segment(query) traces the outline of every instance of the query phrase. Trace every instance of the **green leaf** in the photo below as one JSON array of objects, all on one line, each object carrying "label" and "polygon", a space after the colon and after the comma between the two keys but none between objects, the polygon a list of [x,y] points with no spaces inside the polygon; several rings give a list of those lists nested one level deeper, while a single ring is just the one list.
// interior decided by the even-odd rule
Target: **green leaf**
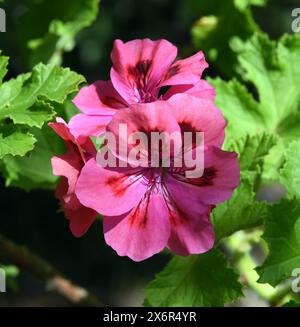
[{"label": "green leaf", "polygon": [[226,138],[231,142],[235,139],[239,139],[242,135],[260,133],[265,132],[266,128],[264,121],[263,115],[260,111],[258,103],[254,99],[251,94],[247,91],[246,87],[234,79],[228,82],[223,81],[219,78],[214,80],[210,79],[207,80],[217,89],[216,105],[221,109],[223,114],[226,119],[228,124],[226,128]]},{"label": "green leaf", "polygon": [[227,129],[232,137],[239,138],[241,135],[250,134],[263,131],[284,136],[285,130],[290,128],[291,120],[287,124],[285,120],[292,114],[296,115],[300,105],[300,68],[297,64],[300,60],[300,35],[296,34],[293,36],[285,36],[277,43],[270,41],[266,35],[262,34],[255,34],[250,40],[244,43],[240,41],[236,43],[235,50],[239,53],[238,57],[243,74],[243,78],[254,85],[258,94],[259,99],[255,100],[253,96],[247,91],[246,87],[235,80],[227,82],[218,79],[209,81],[217,88],[217,95],[216,102],[228,120],[229,124]]},{"label": "green leaf", "polygon": [[284,304],[283,307],[300,307],[300,302],[297,302],[292,300],[290,301],[289,302]]},{"label": "green leaf", "polygon": [[231,76],[235,74],[237,63],[236,55],[231,51],[230,44],[233,37],[236,36],[244,40],[248,39],[254,32],[260,30],[252,17],[250,5],[262,5],[263,1],[234,0],[220,1],[216,0],[204,1],[189,0],[193,14],[197,13],[201,18],[195,24],[192,29],[192,37],[194,45],[197,49],[203,50],[207,56],[209,62],[214,64],[220,72],[224,72],[227,76]]},{"label": "green leaf", "polygon": [[27,61],[30,67],[32,67],[39,62],[61,64],[63,53],[71,51],[75,45],[75,39],[78,33],[85,28],[91,25],[96,18],[98,13],[99,4],[100,0],[79,0],[65,1],[55,0],[49,1],[45,0],[35,1],[32,0],[27,11],[21,19],[19,30],[24,52],[27,56]]},{"label": "green leaf", "polygon": [[46,65],[40,64],[35,67],[31,73],[23,74],[0,85],[0,126],[1,134],[0,158],[10,154],[14,156],[17,155],[22,156],[32,149],[36,139],[29,132],[29,127],[36,127],[40,128],[55,115],[54,107],[57,103],[62,104],[66,100],[67,96],[77,90],[80,83],[85,82],[83,76],[71,71],[67,68],[63,68],[53,65]]},{"label": "green leaf", "polygon": [[242,287],[238,280],[238,275],[232,269],[228,267],[227,261],[225,257],[220,251],[216,249],[202,255],[194,255],[187,257],[174,257],[167,265],[146,288],[146,299],[145,304],[152,306],[163,306],[167,307],[182,306],[221,306],[242,296]]},{"label": "green leaf", "polygon": [[284,142],[287,146],[290,142],[298,138],[300,138],[300,112],[299,109],[296,113],[292,113],[288,116],[282,121],[279,124],[277,128],[278,133],[282,138]]},{"label": "green leaf", "polygon": [[10,104],[5,107],[0,108],[0,120],[8,119],[8,118],[12,120],[15,124],[24,124],[33,127],[35,126],[41,128],[45,122],[50,120],[55,114],[50,104],[40,101],[35,100],[37,102],[27,105],[26,103],[22,103],[21,101]]},{"label": "green leaf", "polygon": [[300,68],[297,64],[300,60],[300,33],[290,36],[284,36],[277,43],[270,41],[266,35],[257,33],[246,42],[235,40],[234,47],[237,52],[240,65],[240,71],[246,82],[252,84],[248,87],[254,91],[255,96],[248,91],[246,87],[236,80],[226,82],[219,79],[209,80],[216,88],[217,92],[216,103],[228,121],[227,134],[230,143],[234,139],[238,139],[247,134],[253,135],[264,132],[278,136],[277,146],[273,148],[265,159],[264,179],[278,180],[278,172],[282,162],[283,152],[286,145],[300,136],[300,121],[299,111],[300,107]]},{"label": "green leaf", "polygon": [[268,204],[264,202],[255,200],[254,183],[253,178],[251,178],[247,175],[241,177],[241,182],[239,186],[234,192],[230,200],[218,205],[212,212],[212,220],[215,228],[216,238],[219,240],[232,234],[237,231],[255,227],[263,223],[263,221],[267,214],[268,210]]},{"label": "green leaf", "polygon": [[269,212],[265,221],[265,230],[263,238],[267,243],[269,250],[269,254],[262,266],[256,269],[260,277],[259,282],[264,283],[268,283],[274,286],[283,280],[292,276],[292,271],[296,268],[300,268],[300,204],[299,200],[294,200],[290,201],[285,199],[269,208]]},{"label": "green leaf", "polygon": [[280,173],[281,181],[284,185],[288,192],[291,197],[295,196],[300,198],[300,144],[300,140],[290,143],[290,146],[286,149],[285,156],[285,163]]},{"label": "green leaf", "polygon": [[57,182],[57,177],[52,174],[51,163],[50,158],[63,151],[64,145],[61,139],[55,135],[48,126],[43,127],[57,112],[63,116],[65,116],[73,110],[70,99],[78,89],[79,84],[85,81],[83,77],[67,68],[63,68],[50,64],[47,65],[39,64],[29,73],[23,74],[0,85],[0,147],[1,171],[6,180],[6,186],[16,186],[29,190],[35,188],[54,188]]},{"label": "green leaf", "polygon": [[13,186],[22,188],[26,190],[41,188],[54,189],[57,183],[59,177],[52,175],[51,158],[54,156],[64,152],[65,147],[63,142],[47,125],[41,130],[35,128],[31,129],[31,133],[34,135],[34,139],[38,141],[33,151],[26,156],[22,157],[18,157],[6,156],[3,160],[3,174],[6,179],[6,186]]},{"label": "green leaf", "polygon": [[212,212],[212,220],[214,224],[217,240],[230,235],[236,231],[251,228],[263,223],[263,220],[267,213],[268,208],[268,204],[264,202],[256,200],[256,195],[255,191],[257,180],[262,170],[262,166],[264,158],[275,144],[276,140],[274,136],[263,133],[252,136],[248,135],[228,145],[227,150],[233,151],[237,152],[241,171],[241,180],[240,184],[233,194],[230,200],[218,205]]},{"label": "green leaf", "polygon": [[263,163],[264,157],[268,154],[271,149],[276,143],[276,139],[273,135],[269,135],[265,133],[260,133],[262,134],[258,134],[251,136],[247,135],[233,142],[229,147],[231,151],[236,151],[239,155],[238,157],[241,171],[247,170],[252,171],[256,171],[259,167],[259,171],[261,168]]},{"label": "green leaf", "polygon": [[298,64],[300,57],[300,35],[295,34],[294,36],[285,36],[281,38],[277,44],[269,39],[265,34],[256,34],[248,42],[238,42],[237,48],[239,61],[243,72],[243,77],[247,82],[251,82],[256,88],[259,96],[259,101],[260,111],[265,118],[265,122],[270,130],[275,129],[282,120],[290,114],[294,112],[299,108],[300,94],[300,90],[299,86],[300,80],[300,68]]},{"label": "green leaf", "polygon": [[68,94],[78,89],[78,85],[84,81],[84,78],[80,75],[71,71],[67,68],[61,68],[54,65],[46,65],[40,64],[33,69],[32,73],[24,74],[3,84],[0,88],[0,121],[9,118],[16,124],[25,124],[31,127],[35,126],[40,128],[45,122],[50,120],[55,114],[50,104],[44,101],[63,103]]},{"label": "green leaf", "polygon": [[75,115],[81,112],[80,111],[77,107],[76,107],[72,101],[76,95],[76,91],[75,93],[70,93],[66,100],[61,104],[55,104],[55,110],[58,116],[62,118],[66,121],[70,121],[71,118]]},{"label": "green leaf", "polygon": [[[9,57],[1,56],[0,57],[0,86],[2,83],[2,81],[5,76],[7,72],[8,58]],[[1,50],[0,53],[1,55]]]},{"label": "green leaf", "polygon": [[62,68],[52,64],[45,65],[39,64],[33,69],[32,74],[31,83],[25,87],[23,96],[29,95],[30,98],[34,97],[38,97],[45,98],[51,101],[59,103],[63,103],[67,97],[67,95],[73,92],[78,90],[78,85],[86,81],[84,77],[72,71],[68,68]]},{"label": "green leaf", "polygon": [[4,158],[5,156],[9,154],[13,156],[23,156],[29,151],[33,149],[36,142],[36,140],[32,134],[28,132],[24,132],[19,129],[13,129],[9,126],[10,127],[1,127],[0,134],[0,159]]}]

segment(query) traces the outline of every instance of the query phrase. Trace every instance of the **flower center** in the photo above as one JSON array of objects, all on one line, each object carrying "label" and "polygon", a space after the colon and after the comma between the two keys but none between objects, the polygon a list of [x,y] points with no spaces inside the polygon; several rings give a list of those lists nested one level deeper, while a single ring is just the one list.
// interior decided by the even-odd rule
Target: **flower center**
[{"label": "flower center", "polygon": [[147,103],[155,101],[157,97],[153,94],[149,88],[149,76],[151,65],[151,60],[141,60],[134,66],[129,66],[128,69],[128,74],[132,84],[135,91],[136,97],[139,103],[140,102]]}]

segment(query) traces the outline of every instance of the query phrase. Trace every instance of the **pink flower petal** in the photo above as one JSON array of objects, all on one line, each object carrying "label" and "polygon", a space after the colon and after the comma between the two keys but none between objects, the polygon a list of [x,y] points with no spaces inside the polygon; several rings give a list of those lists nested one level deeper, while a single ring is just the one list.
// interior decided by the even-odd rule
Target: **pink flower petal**
[{"label": "pink flower petal", "polygon": [[194,55],[185,59],[176,61],[169,69],[166,73],[161,82],[159,86],[175,85],[190,84],[196,84],[200,79],[204,70],[209,66],[205,60],[202,50]]},{"label": "pink flower petal", "polygon": [[204,145],[207,146],[214,145],[220,147],[223,143],[225,135],[224,129],[226,125],[226,122],[222,115],[221,111],[215,107],[212,101],[202,99],[186,94],[176,94],[167,101],[174,107],[172,112],[183,132],[204,132]]},{"label": "pink flower petal", "polygon": [[[235,188],[239,185],[240,177],[240,171],[236,153],[223,151],[216,147],[212,147],[205,151],[204,157],[205,167],[203,176],[198,178],[187,178],[182,175],[173,174],[172,176],[168,176],[168,189],[176,187],[178,192],[183,194],[187,192],[194,193],[198,198],[198,200],[207,205],[214,205],[229,199],[231,196]],[[177,184],[171,179],[177,180]]]},{"label": "pink flower petal", "polygon": [[87,207],[91,208],[104,215],[108,215],[112,216],[116,215],[120,215],[135,207],[145,193],[148,186],[145,182],[143,173],[138,170],[124,170],[124,173],[114,171],[104,168],[97,164],[96,160],[92,157],[83,168],[79,177],[76,187],[76,194],[80,202]]},{"label": "pink flower petal", "polygon": [[84,136],[86,137],[93,136],[98,136],[104,133],[106,129],[107,124],[111,121],[113,115],[109,116],[91,115],[82,114],[78,114],[74,116],[73,116],[69,123],[69,127],[73,135],[77,138]]},{"label": "pink flower petal", "polygon": [[214,100],[215,98],[216,93],[214,89],[209,83],[204,80],[200,80],[194,85],[176,85],[169,88],[167,92],[163,95],[163,100],[167,100],[173,96],[174,95],[179,93],[183,93],[195,96],[201,99]]},{"label": "pink flower petal", "polygon": [[56,176],[63,176],[67,178],[69,182],[69,186],[73,189],[71,190],[74,191],[75,185],[80,171],[83,165],[83,163],[82,159],[76,150],[76,148],[69,146],[69,150],[66,154],[59,156],[53,157],[51,160],[52,167],[53,173]]},{"label": "pink flower petal", "polygon": [[70,221],[69,226],[72,233],[75,237],[80,237],[84,235],[94,222],[96,219],[98,215],[99,214],[95,211],[82,205],[75,210],[67,209],[66,207],[64,211],[66,216],[69,220]]},{"label": "pink flower petal", "polygon": [[70,220],[70,228],[74,236],[80,237],[86,232],[98,215],[95,211],[82,205],[75,194],[75,189],[80,172],[87,158],[95,154],[95,149],[90,139],[86,137],[77,138],[70,130],[68,125],[61,118],[57,118],[57,123],[49,123],[49,125],[57,134],[63,138],[68,150],[64,155],[56,156],[51,159],[53,174],[57,176],[62,176],[56,190],[55,195],[61,203],[66,217]]},{"label": "pink flower petal", "polygon": [[76,150],[71,146],[66,154],[52,158],[51,162],[52,164],[53,174],[57,176],[62,176],[56,190],[55,195],[61,202],[64,208],[66,208],[74,210],[81,206],[75,194],[75,188],[78,178],[81,169],[84,163],[79,155]]},{"label": "pink flower petal", "polygon": [[111,81],[97,81],[91,85],[84,87],[78,92],[77,96],[73,99],[73,103],[83,112],[87,114],[94,115],[113,115],[116,109],[127,107],[127,103],[118,93],[114,88]]},{"label": "pink flower petal", "polygon": [[214,241],[214,230],[209,218],[211,209],[209,205],[204,205],[201,201],[195,189],[183,186],[176,179],[169,175],[167,175],[164,180],[168,202],[169,211],[171,226],[171,236],[168,243],[169,249],[176,254],[181,255],[197,254],[207,252],[213,247]]},{"label": "pink flower petal", "polygon": [[65,141],[69,141],[75,143],[76,143],[76,139],[72,133],[71,133],[67,124],[62,118],[58,117],[56,119],[56,123],[51,122],[47,124]]},{"label": "pink flower petal", "polygon": [[153,41],[149,39],[138,40],[140,39],[124,43],[120,40],[115,41],[111,56],[113,64],[113,68],[111,70],[111,79],[114,86],[124,99],[130,104],[143,101],[143,97],[156,96],[156,88],[162,77],[175,59],[177,54],[177,48],[167,41],[163,40]]},{"label": "pink flower petal", "polygon": [[181,208],[185,212],[191,211],[196,213],[199,216],[207,214],[208,205],[202,203],[199,199],[197,194],[193,188],[182,188],[177,179],[172,177],[172,175],[165,175],[164,179],[164,183],[166,188],[166,197],[169,201],[171,206],[176,208],[177,204],[178,205],[177,209]]},{"label": "pink flower petal", "polygon": [[171,235],[168,244],[168,248],[177,255],[187,256],[185,255],[205,253],[210,250],[214,244],[214,230],[209,218],[210,214],[210,209],[208,206],[205,213],[199,214],[198,210],[192,205],[186,206],[186,203],[179,202],[170,207]]},{"label": "pink flower petal", "polygon": [[[112,132],[117,138],[117,140],[122,140],[123,143],[127,142],[128,146],[128,154],[137,145],[129,143],[129,138],[133,133],[142,132],[147,138],[147,144],[140,143],[140,147],[144,146],[144,147],[142,152],[146,153],[149,159],[153,156],[157,155],[158,157],[160,149],[156,148],[153,142],[153,151],[151,154],[149,149],[151,146],[151,132],[165,132],[165,143],[160,147],[165,149],[165,145],[169,143],[170,135],[175,132],[174,137],[180,138],[179,142],[181,143],[181,135],[179,126],[172,114],[173,109],[167,101],[156,101],[156,102],[145,104],[144,103],[133,105],[129,108],[119,111],[107,127],[107,131]],[[120,134],[120,124],[126,124],[127,128],[127,134],[124,133]],[[169,155],[168,151],[166,151],[166,155]],[[173,149],[170,150],[171,154]]]},{"label": "pink flower petal", "polygon": [[146,259],[163,250],[170,236],[170,225],[168,217],[168,210],[162,195],[155,193],[153,193],[143,198],[137,207],[133,208],[130,212],[118,217],[104,217],[104,233],[106,243],[112,247],[117,252],[119,256],[127,256],[136,261],[141,261]]},{"label": "pink flower petal", "polygon": [[69,188],[68,179],[66,177],[62,176],[59,181],[55,192],[55,197],[64,205],[65,203],[65,199],[64,201],[65,196],[67,193]]},{"label": "pink flower petal", "polygon": [[[88,136],[86,135],[81,135],[83,136],[75,135],[70,129],[70,127],[62,118],[58,117],[56,119],[57,123],[51,123],[53,122],[48,123],[49,127],[51,127],[65,142],[65,143],[69,149],[74,145],[77,147],[78,152],[82,159],[84,163],[85,161],[86,155],[84,154],[82,150],[84,150],[89,154],[95,154],[96,150],[92,142]],[[74,148],[73,151],[75,151]]]},{"label": "pink flower petal", "polygon": [[[74,192],[78,174],[74,171],[75,173],[71,180],[63,176],[60,181],[58,185],[56,190],[55,195],[60,201],[62,205],[66,218],[70,221],[69,225],[72,233],[75,237],[80,237],[85,234],[94,221],[99,214],[93,210],[82,205],[78,200]],[[71,176],[70,171],[67,175]]]}]

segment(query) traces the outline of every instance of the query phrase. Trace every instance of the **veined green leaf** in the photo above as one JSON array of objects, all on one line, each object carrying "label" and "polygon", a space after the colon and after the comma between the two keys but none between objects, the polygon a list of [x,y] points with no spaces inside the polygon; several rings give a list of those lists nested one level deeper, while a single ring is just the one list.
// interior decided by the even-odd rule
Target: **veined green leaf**
[{"label": "veined green leaf", "polygon": [[231,199],[217,206],[212,212],[212,220],[215,228],[216,238],[219,240],[237,231],[254,227],[264,223],[263,221],[268,212],[268,203],[256,200],[256,195],[253,189],[254,187],[254,183],[253,176],[246,175],[241,177],[241,182],[238,188],[235,190]]},{"label": "veined green leaf", "polygon": [[299,200],[282,200],[281,202],[270,207],[265,222],[265,231],[263,237],[267,243],[269,250],[269,255],[261,267],[256,269],[260,276],[259,282],[264,283],[268,283],[274,286],[276,285],[284,279],[292,277],[292,271],[296,268],[300,268],[300,204]]},{"label": "veined green leaf", "polygon": [[2,159],[9,154],[13,156],[24,156],[25,154],[33,149],[36,142],[36,140],[31,133],[22,131],[21,128],[1,127],[0,134],[0,159]]},{"label": "veined green leaf", "polygon": [[285,152],[285,163],[280,173],[280,180],[284,185],[288,192],[291,197],[298,197],[300,200],[300,140],[292,142]]},{"label": "veined green leaf", "polygon": [[51,165],[51,158],[54,156],[64,152],[65,147],[63,142],[47,125],[41,130],[33,128],[29,131],[33,134],[34,138],[37,142],[32,152],[30,152],[27,156],[19,157],[6,156],[3,160],[3,174],[6,179],[6,185],[19,187],[28,190],[39,188],[48,188],[53,189],[57,185],[58,177],[53,175]]},{"label": "veined green leaf", "polygon": [[23,74],[0,85],[0,121],[1,143],[0,158],[10,154],[13,156],[20,155],[22,156],[32,149],[35,142],[34,135],[27,130],[32,127],[36,127],[40,128],[55,115],[54,106],[56,103],[63,104],[69,94],[71,94],[78,89],[79,84],[85,81],[83,77],[67,68],[63,68],[53,65],[46,65],[40,64],[35,67],[31,73]]},{"label": "veined green leaf", "polygon": [[226,130],[228,138],[226,144],[234,139],[238,140],[243,136],[248,134],[253,135],[264,132],[278,136],[277,146],[273,148],[265,159],[264,179],[278,180],[278,174],[282,161],[284,148],[292,141],[299,137],[300,123],[299,115],[300,101],[300,68],[297,64],[300,60],[300,37],[299,32],[292,36],[284,36],[276,43],[269,40],[267,36],[261,33],[257,33],[246,42],[236,41],[234,42],[240,64],[240,70],[246,82],[254,86],[257,94],[257,99],[237,80],[226,82],[219,79],[209,80],[216,88],[217,92],[216,103],[229,123]]},{"label": "veined green leaf", "polygon": [[228,265],[226,258],[220,251],[216,249],[201,255],[194,255],[187,257],[174,257],[167,265],[146,288],[146,300],[145,304],[151,306],[163,306],[167,307],[174,306],[221,306],[242,296],[242,287],[238,280],[238,276]]}]

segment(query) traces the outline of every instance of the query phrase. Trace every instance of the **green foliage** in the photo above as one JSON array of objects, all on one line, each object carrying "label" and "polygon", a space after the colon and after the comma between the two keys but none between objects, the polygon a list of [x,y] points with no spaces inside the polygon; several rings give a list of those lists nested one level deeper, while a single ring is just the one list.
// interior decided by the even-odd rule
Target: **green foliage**
[{"label": "green foliage", "polygon": [[287,303],[282,306],[284,307],[300,307],[300,303],[298,302],[296,302],[292,300]]},{"label": "green foliage", "polygon": [[5,126],[3,124],[0,131],[0,158],[4,158],[5,156],[10,154],[14,156],[18,155],[23,156],[34,148],[34,144],[36,143],[36,139],[34,137],[30,132],[26,131],[22,131],[22,129],[17,126]]},{"label": "green foliage", "polygon": [[[0,55],[0,86],[2,83],[2,81],[7,72],[8,58],[9,57],[1,56]],[[0,54],[1,55],[1,51]]]},{"label": "green foliage", "polygon": [[254,99],[252,95],[248,92],[247,88],[235,79],[227,82],[218,78],[213,80],[209,78],[209,82],[215,87],[217,92],[216,103],[221,110],[227,121],[226,133],[227,142],[232,142],[239,139],[242,136],[247,134],[251,135],[264,132],[266,128],[263,118],[263,114],[259,109],[259,104]]},{"label": "green foliage", "polygon": [[281,181],[284,185],[288,192],[291,197],[295,196],[296,197],[300,198],[300,142],[299,140],[290,144],[290,146],[286,149],[285,156],[285,163],[281,171]]},{"label": "green foliage", "polygon": [[299,200],[300,194],[300,172],[299,168],[300,150],[300,140],[292,142],[285,152],[285,163],[280,172],[280,180],[286,187],[290,199],[285,199],[269,208],[270,212],[266,217],[265,226],[265,232],[263,236],[269,248],[269,254],[263,265],[257,269],[260,276],[259,282],[267,282],[272,285],[276,285],[283,280],[291,277],[293,269],[300,267],[300,204]]},{"label": "green foliage", "polygon": [[257,171],[257,170],[261,171],[263,165],[263,161],[264,157],[268,154],[270,150],[276,143],[276,139],[273,135],[269,135],[265,133],[257,134],[251,136],[247,135],[235,141],[230,145],[229,149],[238,153],[239,157],[238,156],[241,171]]},{"label": "green foliage", "polygon": [[291,122],[287,123],[287,119],[292,115],[298,115],[297,111],[299,107],[300,97],[300,91],[299,87],[300,77],[300,72],[299,65],[295,64],[300,61],[300,36],[296,34],[295,36],[285,36],[277,43],[270,41],[266,35],[262,34],[255,34],[250,40],[244,43],[240,41],[235,43],[241,70],[244,80],[255,86],[259,99],[257,100],[248,92],[246,87],[236,80],[226,82],[219,79],[210,81],[217,88],[217,94],[216,103],[221,107],[222,111],[229,122],[227,130],[232,138],[238,138],[242,135],[256,133],[263,130],[283,136],[287,129],[289,130]]},{"label": "green foliage", "polygon": [[235,55],[231,50],[230,45],[233,37],[237,36],[244,40],[248,39],[254,32],[259,30],[251,14],[251,5],[263,5],[266,1],[259,0],[255,1],[243,0],[234,0],[220,1],[216,0],[206,1],[200,1],[190,0],[193,11],[198,13],[201,18],[195,23],[192,29],[192,36],[195,47],[202,50],[206,53],[208,61],[214,64],[219,70],[229,76],[235,74],[237,59]]},{"label": "green foliage", "polygon": [[[8,117],[12,119],[16,123],[25,123],[31,126],[41,127],[43,123],[43,120],[47,120],[49,116],[39,118],[31,117],[32,116],[37,116],[35,112],[40,113],[38,109],[42,110],[42,106],[47,103],[42,101],[54,101],[59,103],[63,102],[68,94],[78,89],[78,85],[85,79],[80,75],[71,71],[67,68],[61,68],[54,65],[47,65],[39,64],[29,73],[20,75],[16,78],[2,84],[1,87],[1,119]],[[23,112],[30,109],[38,101],[37,110],[31,110],[35,113],[32,115],[28,114],[28,118],[22,116]]]},{"label": "green foliage", "polygon": [[63,53],[70,51],[74,48],[76,35],[83,29],[91,25],[96,18],[98,13],[98,9],[100,0],[70,0],[66,1],[54,0],[50,1],[44,0],[37,1],[31,0],[27,11],[23,17],[19,28],[21,41],[26,55],[29,66],[32,67],[40,62],[61,64]]},{"label": "green foliage", "polygon": [[[67,95],[77,90],[79,84],[85,81],[83,77],[65,68],[60,68],[56,66],[39,64],[34,68],[32,72],[20,75],[16,78],[3,83],[0,87],[0,116],[1,132],[0,159],[8,154],[15,155],[22,155],[33,149],[34,139],[32,134],[28,132],[30,127],[36,127],[40,128],[55,115],[54,106],[55,103],[63,103]],[[22,135],[24,135],[24,140],[22,140]]]},{"label": "green foliage", "polygon": [[235,190],[231,199],[217,206],[212,213],[212,220],[214,224],[216,236],[217,239],[221,239],[224,237],[228,236],[237,231],[254,227],[261,225],[268,212],[267,210],[268,206],[265,202],[257,201],[255,192],[254,191],[253,181],[251,178],[243,176],[239,187]]},{"label": "green foliage", "polygon": [[19,157],[7,156],[3,159],[2,172],[6,180],[6,186],[16,186],[28,190],[36,188],[54,188],[59,177],[53,175],[51,165],[51,158],[56,155],[64,152],[64,145],[60,138],[47,126],[45,127],[41,129],[33,128],[30,130],[34,136],[34,138],[37,142],[35,148],[27,156]]},{"label": "green foliage", "polygon": [[235,40],[235,49],[238,53],[239,68],[244,80],[252,87],[254,86],[258,96],[258,100],[249,92],[246,86],[242,84],[236,79],[226,82],[220,79],[210,80],[217,90],[216,103],[221,109],[228,122],[227,133],[227,143],[246,134],[253,135],[264,132],[278,136],[276,145],[265,160],[265,166],[264,179],[278,179],[278,172],[282,162],[284,148],[291,141],[299,137],[299,124],[300,90],[299,86],[300,80],[300,69],[296,63],[300,61],[300,34],[282,37],[277,43],[270,41],[266,35],[258,33],[245,42]]},{"label": "green foliage", "polygon": [[[299,137],[300,79],[300,69],[296,62],[300,62],[300,35],[284,36],[276,43],[269,40],[267,36],[260,33],[255,35],[245,42],[235,40],[234,45],[235,50],[238,54],[239,71],[247,85],[243,84],[236,79],[226,82],[220,79],[210,80],[217,90],[217,104],[221,109],[228,122],[226,148],[232,149],[238,152],[241,169],[243,173],[240,186],[229,201],[217,207],[212,214],[218,238],[223,237],[235,231],[257,225],[265,222],[265,232],[263,237],[269,247],[269,254],[263,265],[257,269],[260,276],[259,282],[268,283],[274,286],[285,279],[291,277],[292,270],[300,265],[300,203],[296,200],[283,200],[279,203],[272,206],[255,200],[255,186],[258,177],[261,182],[261,176],[279,181],[279,168],[285,162],[280,174],[280,180],[285,186],[290,196],[299,196],[300,183],[299,176],[300,142],[296,141]],[[257,95],[249,93],[252,89]],[[256,180],[251,188],[252,179]]]},{"label": "green foliage", "polygon": [[280,203],[276,204],[269,208],[270,211],[265,221],[265,231],[263,237],[267,243],[269,248],[269,254],[263,265],[256,269],[260,276],[259,282],[264,283],[268,283],[274,286],[286,278],[290,278],[294,269],[300,266],[300,204],[299,200],[282,200]]},{"label": "green foliage", "polygon": [[217,240],[227,236],[237,231],[257,226],[262,223],[267,213],[268,206],[265,202],[257,201],[255,189],[257,180],[262,170],[262,165],[264,157],[268,154],[270,150],[275,144],[275,140],[274,136],[263,133],[250,137],[248,135],[234,142],[228,146],[229,150],[237,152],[239,160],[241,172],[241,181],[239,187],[235,190],[231,199],[217,206],[213,211],[212,218],[215,228]]},{"label": "green foliage", "polygon": [[[56,113],[56,106],[62,106],[68,96],[78,89],[79,84],[85,81],[83,77],[67,68],[61,68],[52,64],[47,65],[39,64],[33,68],[32,72],[19,75],[18,77],[0,84],[0,159],[4,159],[1,164],[1,169],[7,180],[7,185],[14,185],[28,189],[45,185],[54,184],[57,178],[52,175],[50,167],[50,158],[56,153],[57,147],[61,149],[61,141],[57,138],[48,135],[47,128],[40,130],[44,124],[53,118]],[[7,62],[7,57],[0,57],[1,69],[1,75],[5,74]],[[34,149],[34,151],[24,158],[14,156],[23,156]],[[38,140],[36,148],[33,148]],[[57,145],[53,144],[55,141]]]},{"label": "green foliage", "polygon": [[300,79],[300,69],[298,64],[300,57],[300,35],[296,34],[293,36],[284,36],[276,43],[272,41],[264,34],[255,34],[249,41],[245,42],[237,41],[235,48],[238,53],[238,57],[242,70],[244,80],[254,85],[258,93],[259,99],[259,110],[263,117],[268,130],[276,129],[280,122],[292,113],[294,113],[299,109],[300,93],[299,85]]},{"label": "green foliage", "polygon": [[242,296],[242,287],[238,280],[238,275],[229,267],[225,256],[218,250],[216,249],[203,255],[184,257],[174,257],[164,269],[164,270],[157,275],[154,281],[151,282],[146,289],[146,305],[151,306],[221,306]]}]

